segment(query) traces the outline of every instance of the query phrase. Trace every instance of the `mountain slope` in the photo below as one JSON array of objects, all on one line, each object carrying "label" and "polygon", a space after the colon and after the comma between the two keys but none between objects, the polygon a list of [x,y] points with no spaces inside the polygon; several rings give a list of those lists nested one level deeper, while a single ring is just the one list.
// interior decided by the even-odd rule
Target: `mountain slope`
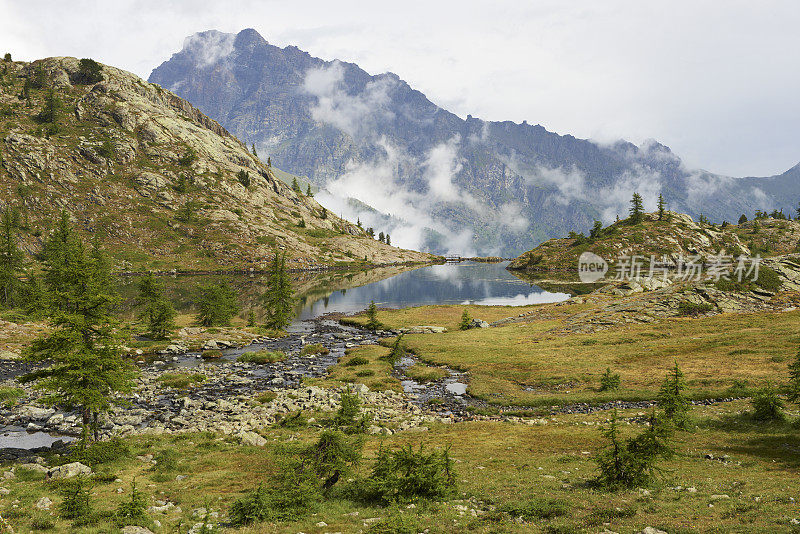
[{"label": "mountain slope", "polygon": [[[428,255],[387,246],[367,236],[363,230],[325,210],[313,199],[297,193],[275,177],[275,172],[247,150],[244,144],[183,99],[122,70],[104,65],[98,82],[89,84],[76,58],[51,58],[30,63],[3,62],[0,89],[0,205],[10,205],[20,216],[24,246],[30,253],[38,250],[43,234],[61,209],[68,211],[87,237],[97,235],[118,261],[118,268],[201,269],[264,267],[276,248],[287,251],[292,268],[306,268],[366,262],[387,263],[430,260]],[[56,106],[55,121],[42,115],[51,93]]]},{"label": "mountain slope", "polygon": [[352,196],[393,218],[376,220],[375,224],[392,224],[396,242],[434,250],[515,255],[548,238],[588,228],[596,217],[608,223],[627,212],[627,203],[634,190],[644,195],[647,209],[654,209],[658,192],[664,193],[671,209],[717,220],[733,220],[756,209],[789,208],[800,200],[798,176],[737,179],[689,169],[668,148],[653,141],[638,147],[623,140],[609,146],[553,133],[538,125],[483,121],[469,116],[465,120],[440,108],[392,73],[371,76],[354,64],[324,61],[294,47],[280,48],[269,44],[253,29],[233,35],[210,31],[188,37],[183,49],[154,70],[149,80],[175,91],[242,138],[253,143],[276,164],[327,189],[319,199],[338,211],[373,222],[371,214],[348,208],[344,199]]}]

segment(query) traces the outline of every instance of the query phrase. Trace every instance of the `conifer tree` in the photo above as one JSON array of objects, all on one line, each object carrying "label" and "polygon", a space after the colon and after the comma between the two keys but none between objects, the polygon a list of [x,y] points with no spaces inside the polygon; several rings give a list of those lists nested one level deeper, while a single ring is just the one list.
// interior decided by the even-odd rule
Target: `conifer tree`
[{"label": "conifer tree", "polygon": [[252,146],[251,151],[252,149],[252,154],[257,157],[259,157],[258,156],[255,145],[253,142]]},{"label": "conifer tree", "polygon": [[593,226],[590,230],[590,239],[595,240],[593,239],[597,239],[601,235],[603,227],[602,226],[602,222],[598,220],[595,220]]},{"label": "conifer tree", "polygon": [[787,395],[788,400],[793,403],[800,405],[800,352],[799,350],[793,362],[789,366],[789,381]]},{"label": "conifer tree", "polygon": [[385,236],[385,241],[387,245],[391,245],[390,236],[388,233]]},{"label": "conifer tree", "polygon": [[286,252],[280,253],[276,251],[269,270],[267,281],[267,290],[262,298],[265,306],[266,318],[266,327],[281,330],[287,327],[291,322],[294,315],[293,308],[294,298],[290,280],[286,268]]},{"label": "conifer tree", "polygon": [[168,339],[175,327],[174,319],[176,312],[170,301],[164,297],[164,283],[155,277],[151,272],[146,277],[142,278],[139,283],[140,300],[144,306],[140,318],[146,322],[148,334],[154,339],[159,340]]},{"label": "conifer tree", "polygon": [[64,212],[58,226],[45,243],[43,252],[44,284],[45,297],[43,301],[52,331],[35,340],[26,353],[26,359],[37,362],[48,362],[50,366],[28,373],[19,379],[24,382],[34,382],[36,387],[49,392],[43,401],[67,408],[78,408],[82,416],[84,431],[83,445],[89,440],[91,427],[94,439],[98,439],[97,415],[107,410],[113,402],[116,393],[130,391],[136,370],[122,358],[115,329],[117,323],[111,313],[117,301],[109,261],[96,243],[89,250],[71,228],[68,215]]},{"label": "conifer tree", "polygon": [[630,219],[632,224],[637,224],[641,221],[643,212],[644,214],[642,197],[636,191],[633,195],[631,202],[630,215]]},{"label": "conifer tree", "polygon": [[19,278],[22,268],[22,255],[17,245],[15,217],[10,207],[7,205],[0,218],[0,304],[6,307],[11,307],[15,305],[14,293],[19,285]]},{"label": "conifer tree", "polygon": [[742,214],[738,220],[738,224],[740,225],[747,222],[748,220],[747,216],[744,214]]},{"label": "conifer tree", "polygon": [[55,93],[54,89],[50,88],[47,92],[45,98],[44,106],[40,113],[36,117],[37,120],[43,123],[55,124],[57,121],[60,103]]},{"label": "conifer tree", "polygon": [[684,396],[685,384],[684,376],[679,367],[676,360],[675,365],[665,379],[657,398],[659,407],[664,410],[664,414],[677,428],[686,428],[690,406],[689,400]]},{"label": "conifer tree", "polygon": [[472,319],[466,307],[463,311],[459,325],[459,330],[469,330],[472,326]]},{"label": "conifer tree", "polygon": [[268,156],[267,165],[267,166],[271,168],[271,157]]},{"label": "conifer tree", "polygon": [[293,178],[292,187],[293,191],[299,195],[303,194],[296,178],[297,177]]},{"label": "conifer tree", "polygon": [[384,234],[383,232],[379,232],[378,239],[380,242],[384,242]]},{"label": "conifer tree", "polygon": [[381,328],[381,324],[377,318],[377,308],[373,300],[367,308],[367,321],[364,327],[370,330],[377,330]]},{"label": "conifer tree", "polygon": [[238,305],[236,299],[236,293],[226,282],[208,285],[201,288],[201,295],[198,301],[198,315],[197,322],[203,326],[225,326],[230,324],[230,320],[238,313]]},{"label": "conifer tree", "polygon": [[310,187],[310,184],[307,185],[306,196],[309,197],[313,197],[313,195],[312,191]]},{"label": "conifer tree", "polygon": [[665,212],[666,204],[664,198],[662,194],[659,194],[658,201],[658,218],[659,220],[663,220],[665,216]]}]

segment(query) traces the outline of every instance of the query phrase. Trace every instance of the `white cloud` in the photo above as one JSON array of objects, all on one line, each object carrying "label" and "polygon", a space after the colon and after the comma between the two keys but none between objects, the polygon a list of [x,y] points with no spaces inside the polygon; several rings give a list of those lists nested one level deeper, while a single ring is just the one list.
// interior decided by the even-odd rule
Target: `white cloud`
[{"label": "white cloud", "polygon": [[388,121],[394,118],[394,113],[387,108],[390,101],[389,92],[397,82],[389,77],[382,77],[367,83],[363,91],[354,95],[348,93],[343,83],[344,67],[337,61],[328,66],[309,70],[304,79],[303,90],[317,98],[317,104],[311,108],[312,116],[316,121],[333,125],[355,138],[370,134],[372,126],[379,121]]},{"label": "white cloud", "polygon": [[197,65],[204,67],[209,66],[228,56],[232,52],[234,47],[235,35],[214,30],[210,30],[201,33],[197,33],[189,36],[184,39],[183,50],[191,55]]}]

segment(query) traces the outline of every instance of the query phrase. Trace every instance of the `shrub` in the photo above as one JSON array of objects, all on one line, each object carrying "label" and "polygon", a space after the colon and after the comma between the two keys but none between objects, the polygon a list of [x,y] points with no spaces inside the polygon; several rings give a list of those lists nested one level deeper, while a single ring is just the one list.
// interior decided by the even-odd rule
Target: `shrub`
[{"label": "shrub", "polygon": [[281,351],[277,351],[259,350],[261,351],[246,352],[240,355],[237,359],[238,362],[261,364],[266,364],[273,363],[284,360],[286,357],[285,353]]},{"label": "shrub", "polygon": [[535,498],[523,501],[506,504],[499,509],[514,518],[522,517],[523,520],[528,522],[541,519],[550,519],[556,517],[563,516],[569,513],[571,508],[568,503],[558,499],[550,498]]},{"label": "shrub", "polygon": [[69,455],[69,462],[77,461],[92,467],[114,461],[131,455],[131,451],[127,444],[117,438],[107,441],[96,442],[81,450],[77,450],[72,454]]},{"label": "shrub", "polygon": [[459,330],[469,330],[472,326],[472,319],[467,309],[464,309],[461,318],[459,325]]},{"label": "shrub", "polygon": [[206,350],[202,352],[201,357],[204,359],[218,359],[222,358],[223,354],[220,350]]},{"label": "shrub", "polygon": [[137,490],[135,480],[131,484],[130,498],[125,500],[119,504],[114,516],[115,522],[119,527],[131,525],[145,527],[149,527],[151,522],[146,513],[147,506],[147,502],[144,496]]},{"label": "shrub", "polygon": [[240,170],[237,174],[237,178],[240,183],[246,188],[250,186],[251,184],[251,179],[248,171],[242,170]]},{"label": "shrub", "polygon": [[199,384],[206,380],[206,375],[199,373],[190,374],[184,373],[163,373],[157,380],[165,387],[177,389],[183,389],[195,384]]},{"label": "shrub", "polygon": [[65,519],[73,520],[73,524],[78,525],[84,525],[92,521],[92,511],[89,492],[88,481],[83,477],[79,477],[66,480],[61,483],[60,489],[60,493],[63,499],[59,507],[60,516]]},{"label": "shrub", "polygon": [[255,401],[262,404],[266,404],[273,401],[277,397],[277,393],[273,391],[265,391],[260,393],[256,396],[254,398]]},{"label": "shrub", "polygon": [[621,380],[619,374],[612,374],[610,368],[607,368],[603,374],[600,379],[600,391],[610,391],[617,390],[620,386]]},{"label": "shrub", "polygon": [[333,420],[334,425],[349,434],[361,433],[365,432],[371,419],[369,415],[365,414],[360,416],[360,412],[361,402],[357,394],[354,394],[349,391],[349,387],[344,387],[341,392],[340,406]]},{"label": "shrub", "polygon": [[327,493],[341,477],[349,474],[360,461],[362,444],[360,440],[348,439],[339,431],[325,431],[320,436],[319,440],[314,444],[308,447],[302,454],[303,459],[307,461],[318,477],[324,480],[321,488]]},{"label": "shrub", "polygon": [[314,355],[320,354],[321,355],[327,355],[330,351],[320,343],[315,343],[313,344],[309,344],[304,346],[300,352],[301,356]]},{"label": "shrub", "polygon": [[752,398],[751,403],[753,411],[752,415],[754,420],[762,422],[767,422],[782,421],[785,419],[784,408],[784,403],[771,386],[766,386],[757,392]]},{"label": "shrub", "polygon": [[369,479],[363,481],[363,496],[366,500],[380,503],[403,502],[424,499],[439,501],[444,500],[454,495],[456,491],[455,473],[448,449],[426,453],[421,445],[416,452],[410,444],[408,447],[394,449],[380,448]]},{"label": "shrub", "polygon": [[397,364],[405,354],[406,350],[405,346],[402,342],[403,334],[399,334],[391,346],[391,350],[389,354],[381,358],[389,362],[393,366]]},{"label": "shrub", "polygon": [[356,373],[357,378],[358,377],[367,377],[375,375],[374,371],[370,370],[363,370]]},{"label": "shrub", "polygon": [[262,484],[233,503],[230,508],[229,519],[232,525],[238,527],[258,522],[271,521],[297,521],[311,513],[315,508],[321,497],[314,479],[308,471],[303,470],[298,466],[289,466],[283,470],[281,474],[267,486]]},{"label": "shrub", "polygon": [[178,160],[179,166],[187,167],[193,164],[198,158],[196,151],[192,147],[188,147],[182,156]]},{"label": "shrub", "polygon": [[757,286],[767,291],[776,292],[780,290],[782,283],[780,278],[776,271],[768,267],[760,266],[758,272],[758,277],[752,282]]},{"label": "shrub", "polygon": [[356,356],[344,363],[344,366],[357,366],[364,365],[369,363],[369,361],[366,357]]},{"label": "shrub", "polygon": [[669,426],[653,415],[648,428],[639,435],[624,441],[619,434],[618,416],[615,409],[609,425],[601,431],[608,440],[610,444],[595,457],[600,471],[597,481],[601,484],[608,487],[632,487],[648,485],[653,479],[657,471],[657,460],[671,456],[672,451],[667,442],[670,432]]},{"label": "shrub", "polygon": [[377,320],[377,308],[374,302],[375,301],[371,301],[367,309],[366,313],[367,317],[367,321],[365,324],[365,328],[372,330],[377,330],[382,328],[382,324]]},{"label": "shrub", "polygon": [[307,418],[302,411],[288,413],[276,421],[277,425],[284,428],[294,429],[306,427],[308,423]]},{"label": "shrub", "polygon": [[115,147],[109,139],[104,139],[101,144],[97,149],[97,153],[102,157],[109,160],[114,160],[117,156]]},{"label": "shrub", "polygon": [[697,316],[709,312],[714,309],[714,305],[707,303],[696,303],[689,301],[684,301],[678,304],[678,316]]},{"label": "shrub", "polygon": [[103,80],[102,71],[102,65],[90,58],[84,58],[79,61],[79,69],[76,77],[75,82],[79,84],[92,84],[97,83]]}]

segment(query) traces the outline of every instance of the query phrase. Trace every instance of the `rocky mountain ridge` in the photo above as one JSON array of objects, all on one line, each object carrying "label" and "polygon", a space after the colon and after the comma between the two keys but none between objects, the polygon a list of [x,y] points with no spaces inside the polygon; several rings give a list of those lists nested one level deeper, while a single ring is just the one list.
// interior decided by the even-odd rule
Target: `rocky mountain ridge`
[{"label": "rocky mountain ridge", "polygon": [[[657,195],[663,192],[671,209],[721,222],[758,209],[790,208],[800,200],[799,167],[775,177],[738,179],[689,168],[667,147],[652,140],[638,146],[623,140],[609,145],[550,132],[540,125],[485,121],[469,116],[465,120],[436,105],[392,72],[373,76],[352,63],[318,59],[293,46],[282,48],[269,44],[255,30],[247,29],[234,35],[213,31],[199,33],[187,38],[184,48],[154,70],[149,79],[178,93],[246,141],[255,143],[263,157],[268,154],[276,165],[306,177],[327,192],[319,198],[332,209],[375,225],[388,225],[401,242],[431,251],[513,256],[549,238],[564,236],[571,230],[586,231],[596,218],[608,223],[627,211],[627,201],[635,190],[644,196],[647,209],[654,209]],[[351,196],[376,209],[377,213],[345,201]]]},{"label": "rocky mountain ridge", "polygon": [[[314,200],[275,178],[276,170],[251,153],[246,146],[215,121],[178,96],[122,70],[97,64],[100,77],[86,84],[78,59],[61,57],[31,62],[0,62],[0,206],[10,206],[17,215],[24,249],[33,254],[59,211],[66,210],[86,237],[98,236],[117,261],[118,269],[173,269],[184,270],[264,268],[276,249],[287,251],[291,268],[305,268],[429,261],[431,256],[386,245],[368,236],[364,230],[326,210]],[[50,104],[53,117],[44,116]]]}]

